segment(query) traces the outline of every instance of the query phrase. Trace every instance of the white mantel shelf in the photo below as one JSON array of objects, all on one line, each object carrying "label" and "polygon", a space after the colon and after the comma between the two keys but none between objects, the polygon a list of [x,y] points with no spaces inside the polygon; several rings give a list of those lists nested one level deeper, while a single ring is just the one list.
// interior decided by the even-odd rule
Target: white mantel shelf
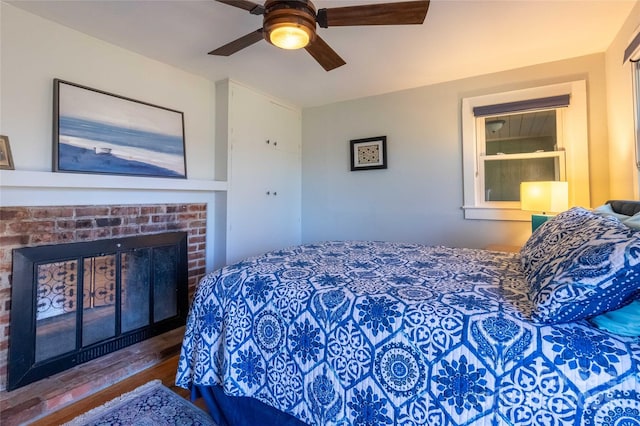
[{"label": "white mantel shelf", "polygon": [[227,181],[183,179],[142,177],[71,173],[60,173],[32,171],[0,170],[0,188],[46,188],[111,189],[170,191],[202,191],[206,192],[227,191]]}]

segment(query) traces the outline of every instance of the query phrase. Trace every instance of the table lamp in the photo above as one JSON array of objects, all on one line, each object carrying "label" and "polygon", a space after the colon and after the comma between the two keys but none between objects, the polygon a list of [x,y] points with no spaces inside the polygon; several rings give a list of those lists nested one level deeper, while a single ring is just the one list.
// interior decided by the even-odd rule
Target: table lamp
[{"label": "table lamp", "polygon": [[534,231],[543,223],[551,217],[548,213],[556,213],[564,211],[568,209],[568,183],[565,181],[538,181],[534,182],[521,182],[520,187],[520,192],[521,210],[543,213],[541,214],[532,214],[532,231]]}]

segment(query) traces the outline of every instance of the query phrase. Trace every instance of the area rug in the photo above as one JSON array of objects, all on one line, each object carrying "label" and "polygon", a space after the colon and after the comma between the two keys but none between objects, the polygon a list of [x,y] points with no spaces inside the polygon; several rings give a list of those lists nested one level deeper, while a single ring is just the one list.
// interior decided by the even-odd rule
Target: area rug
[{"label": "area rug", "polygon": [[209,415],[185,399],[181,397],[163,385],[160,380],[154,380],[77,417],[63,426],[111,426],[115,425],[158,426],[173,426],[177,425],[192,426],[215,426],[216,424]]}]

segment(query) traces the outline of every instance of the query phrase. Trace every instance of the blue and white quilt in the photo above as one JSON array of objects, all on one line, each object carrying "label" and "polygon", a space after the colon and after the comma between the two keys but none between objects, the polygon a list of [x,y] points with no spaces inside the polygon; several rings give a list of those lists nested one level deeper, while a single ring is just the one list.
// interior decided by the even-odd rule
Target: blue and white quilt
[{"label": "blue and white quilt", "polygon": [[560,325],[538,325],[530,321],[531,307],[518,255],[479,250],[377,242],[328,242],[268,253],[224,268],[205,277],[196,292],[188,320],[177,375],[177,385],[187,388],[193,385],[222,385],[228,395],[252,397],[313,425],[640,425],[640,338],[621,337],[597,329],[585,320]]}]

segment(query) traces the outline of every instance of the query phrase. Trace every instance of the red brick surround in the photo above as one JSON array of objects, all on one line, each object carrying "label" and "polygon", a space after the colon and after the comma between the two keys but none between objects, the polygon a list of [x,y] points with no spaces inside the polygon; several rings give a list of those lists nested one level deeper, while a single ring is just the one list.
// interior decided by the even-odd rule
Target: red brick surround
[{"label": "red brick surround", "polygon": [[198,282],[205,273],[206,204],[154,204],[146,205],[61,206],[57,207],[0,207],[0,392],[5,394],[6,384],[11,289],[12,250],[20,247],[76,242],[91,241],[135,235],[154,234],[170,231],[184,231],[188,233],[189,301]]}]

